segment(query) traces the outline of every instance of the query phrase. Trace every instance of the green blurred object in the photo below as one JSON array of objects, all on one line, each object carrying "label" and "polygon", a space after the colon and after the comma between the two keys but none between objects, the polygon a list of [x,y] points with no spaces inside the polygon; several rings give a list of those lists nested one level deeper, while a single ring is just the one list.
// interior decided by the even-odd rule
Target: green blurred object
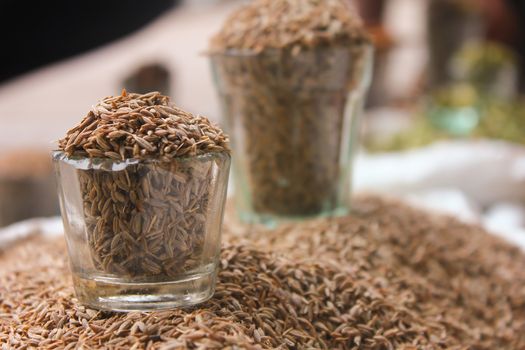
[{"label": "green blurred object", "polygon": [[443,129],[452,135],[457,136],[465,136],[470,134],[475,129],[479,122],[480,118],[480,114],[476,108],[472,107],[457,107],[453,108],[447,107],[438,107],[433,108],[427,113],[431,122],[437,127]]},{"label": "green blurred object", "polygon": [[481,94],[495,96],[499,98],[509,99],[514,98],[517,90],[517,61],[514,53],[502,45],[488,42],[484,43],[471,43],[464,46],[453,59],[451,67],[455,80],[467,82],[473,85]]},{"label": "green blurred object", "polygon": [[415,121],[411,127],[391,137],[380,139],[372,137],[365,141],[365,145],[371,152],[390,151],[397,151],[424,146],[436,141],[453,138],[480,138],[499,139],[515,143],[525,144],[525,101],[516,100],[517,84],[517,68],[515,54],[499,44],[489,43],[471,43],[464,46],[455,56],[452,66],[455,83],[450,83],[445,87],[439,88],[430,94],[415,117]]},{"label": "green blurred object", "polygon": [[462,83],[460,84],[455,84],[445,88],[440,89],[435,92],[431,95],[432,103],[442,107],[457,108],[469,107],[478,103],[478,95],[475,88],[471,85],[466,83]]},{"label": "green blurred object", "polygon": [[412,127],[408,129],[396,134],[391,137],[385,138],[369,137],[364,139],[364,145],[367,151],[374,153],[385,152],[392,152],[423,147],[435,141],[449,138],[450,136],[443,131],[436,128],[430,123],[428,119],[421,115],[418,115]]},{"label": "green blurred object", "polygon": [[438,90],[432,96],[428,105],[427,116],[432,124],[436,127],[443,130],[452,135],[457,136],[464,136],[469,134],[478,126],[480,119],[480,111],[478,105],[478,95],[475,88],[468,84],[457,84],[450,87]]},{"label": "green blurred object", "polygon": [[479,126],[474,131],[473,136],[478,137],[500,139],[514,143],[525,144],[525,101],[510,103],[493,101],[486,106],[485,116],[482,119]]},{"label": "green blurred object", "polygon": [[[490,100],[484,105],[480,115],[479,122],[469,135],[463,135],[461,139],[475,139],[479,138],[492,139],[497,139],[513,143],[521,144],[525,145],[525,101],[508,102],[500,100]],[[414,148],[423,147],[437,141],[453,139],[457,139],[458,135],[451,132],[444,128],[437,127],[425,113],[421,111],[415,115],[415,121],[411,127],[391,137],[385,139],[369,138],[365,140],[365,145],[368,151],[373,152],[388,152],[401,151]]]}]

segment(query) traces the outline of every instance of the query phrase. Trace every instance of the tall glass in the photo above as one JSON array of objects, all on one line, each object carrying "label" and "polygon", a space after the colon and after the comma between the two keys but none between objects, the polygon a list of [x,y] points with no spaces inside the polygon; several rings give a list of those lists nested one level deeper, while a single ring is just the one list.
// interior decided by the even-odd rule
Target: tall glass
[{"label": "tall glass", "polygon": [[168,163],[155,160],[148,161],[131,159],[123,161],[69,157],[61,152],[55,152],[53,156],[57,176],[60,202],[75,290],[80,302],[95,308],[121,311],[162,309],[196,304],[205,301],[213,295],[220,252],[220,236],[227,188],[230,159],[229,153],[216,153],[195,157],[175,159]]},{"label": "tall glass", "polygon": [[433,89],[444,87],[452,82],[454,77],[452,73],[451,66],[452,60],[454,56],[466,43],[481,41],[485,30],[483,20],[482,13],[480,9],[479,1],[451,0],[430,0],[428,5],[427,14],[427,37],[429,56],[429,67],[428,71],[429,87]]},{"label": "tall glass", "polygon": [[234,170],[237,207],[243,220],[249,222],[273,223],[284,220],[345,214],[349,212],[352,165],[352,157],[357,143],[360,117],[362,112],[363,102],[371,80],[373,50],[369,44],[360,44],[352,47],[322,48],[299,52],[276,50],[260,53],[231,51],[224,53],[211,55],[212,67],[223,110],[223,121],[231,136],[234,153]]}]

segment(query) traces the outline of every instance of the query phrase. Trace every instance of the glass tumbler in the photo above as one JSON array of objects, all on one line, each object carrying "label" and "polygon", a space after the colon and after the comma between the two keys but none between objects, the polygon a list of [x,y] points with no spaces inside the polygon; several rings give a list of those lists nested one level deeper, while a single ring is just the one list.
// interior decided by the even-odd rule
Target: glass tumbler
[{"label": "glass tumbler", "polygon": [[192,305],[205,301],[213,295],[215,286],[220,250],[220,238],[230,163],[230,155],[226,153],[212,153],[200,156],[174,159],[168,163],[157,160],[139,160],[131,159],[120,161],[93,158],[69,157],[62,152],[54,152],[53,157],[57,177],[59,197],[75,291],[80,302],[94,308],[117,311],[150,310],[164,309]]},{"label": "glass tumbler", "polygon": [[373,50],[371,44],[357,44],[351,47],[309,49],[298,53],[288,50],[265,51],[261,53],[230,51],[210,55],[212,68],[223,111],[223,122],[231,136],[234,153],[235,198],[241,219],[247,222],[257,222],[271,226],[279,222],[321,216],[345,215],[349,212],[353,153],[357,144],[359,124],[364,100],[371,81],[373,57]]}]

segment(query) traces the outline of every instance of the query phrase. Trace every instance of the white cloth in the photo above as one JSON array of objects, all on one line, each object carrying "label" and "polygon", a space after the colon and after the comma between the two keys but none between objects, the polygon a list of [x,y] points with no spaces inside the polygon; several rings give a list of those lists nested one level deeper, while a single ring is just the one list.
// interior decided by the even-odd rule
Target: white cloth
[{"label": "white cloth", "polygon": [[418,207],[454,216],[466,222],[483,225],[489,231],[525,248],[525,148],[520,146],[498,141],[481,140],[477,141],[458,141],[439,142],[423,148],[402,152],[375,154],[362,154],[358,157],[355,168],[354,180],[356,191],[362,191],[390,195],[406,200]]}]

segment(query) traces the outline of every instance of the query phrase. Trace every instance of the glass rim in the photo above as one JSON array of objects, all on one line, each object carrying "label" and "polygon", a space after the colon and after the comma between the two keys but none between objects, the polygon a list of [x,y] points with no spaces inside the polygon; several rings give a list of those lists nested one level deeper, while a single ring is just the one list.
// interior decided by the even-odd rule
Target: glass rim
[{"label": "glass rim", "polygon": [[97,157],[81,156],[68,156],[65,151],[59,150],[53,150],[51,153],[53,161],[59,161],[68,163],[74,165],[79,165],[84,162],[88,161],[90,166],[111,163],[117,165],[149,164],[163,164],[175,162],[188,162],[194,160],[204,161],[219,158],[231,158],[231,153],[227,151],[222,151],[210,152],[198,155],[192,156],[173,157],[168,161],[153,157],[149,158],[135,158],[117,159]]}]

